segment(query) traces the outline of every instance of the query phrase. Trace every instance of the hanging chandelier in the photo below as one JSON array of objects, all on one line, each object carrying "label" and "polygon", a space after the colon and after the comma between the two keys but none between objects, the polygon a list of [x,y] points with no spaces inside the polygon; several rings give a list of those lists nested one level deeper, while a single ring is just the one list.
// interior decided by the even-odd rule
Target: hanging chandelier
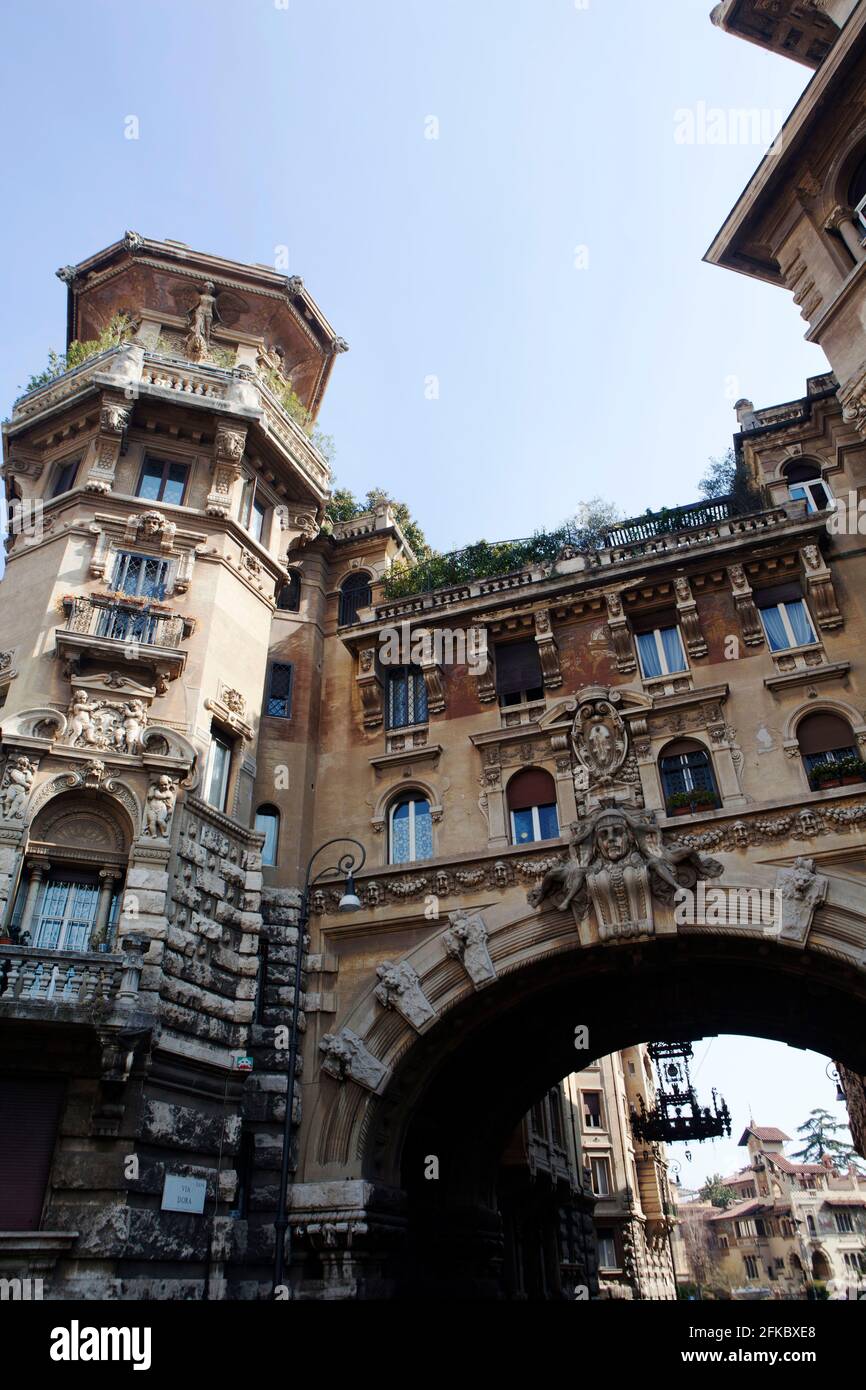
[{"label": "hanging chandelier", "polygon": [[692,1043],[667,1041],[648,1044],[647,1051],[655,1065],[658,1081],[655,1103],[648,1111],[642,1097],[638,1097],[639,1112],[632,1109],[631,1122],[635,1138],[645,1143],[659,1142],[698,1141],[731,1134],[731,1120],[727,1104],[712,1090],[712,1109],[708,1106],[701,1107],[689,1073],[689,1062],[693,1055]]}]

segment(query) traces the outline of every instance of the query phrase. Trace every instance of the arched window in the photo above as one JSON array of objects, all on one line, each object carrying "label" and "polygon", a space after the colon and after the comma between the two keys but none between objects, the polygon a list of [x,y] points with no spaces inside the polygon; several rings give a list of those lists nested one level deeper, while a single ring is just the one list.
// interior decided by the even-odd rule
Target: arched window
[{"label": "arched window", "polygon": [[821,468],[817,463],[805,461],[796,461],[788,465],[782,470],[788,485],[789,494],[792,500],[805,500],[809,513],[826,510],[833,505],[833,496],[827,484],[823,479]]},{"label": "arched window", "polygon": [[356,623],[359,609],[368,606],[371,601],[371,589],[369,577],[366,573],[352,573],[341,584],[340,594],[338,624],[342,626]]},{"label": "arched window", "polygon": [[427,692],[422,671],[418,667],[408,666],[389,669],[386,677],[387,695],[387,728],[394,729],[424,723],[428,721]]},{"label": "arched window", "polygon": [[[37,815],[31,827],[27,857],[10,924],[12,940],[44,950],[87,951],[110,949],[115,934],[131,832],[124,813],[110,799],[69,794],[52,799]],[[62,972],[47,985],[51,997],[60,997],[75,985],[70,976]]]},{"label": "arched window", "polygon": [[263,805],[258,808],[255,817],[255,828],[257,832],[265,834],[265,841],[262,850],[262,863],[266,866],[276,866],[277,860],[280,820],[280,813],[273,805]]},{"label": "arched window", "polygon": [[506,797],[510,818],[512,841],[515,845],[557,838],[559,834],[555,784],[551,775],[543,769],[530,768],[516,774],[508,783]]},{"label": "arched window", "polygon": [[300,605],[301,583],[299,571],[290,571],[288,580],[280,587],[277,596],[277,609],[283,611],[298,612]]},{"label": "arched window", "polygon": [[854,734],[848,721],[834,713],[815,711],[801,720],[797,728],[797,739],[804,765],[814,790],[825,786],[864,781],[864,766],[859,757]]},{"label": "arched window", "polygon": [[406,863],[433,858],[433,852],[430,804],[422,794],[414,792],[401,797],[392,804],[389,816],[389,862],[393,864]]},{"label": "arched window", "polygon": [[684,814],[704,810],[720,808],[720,801],[709,754],[701,744],[692,740],[679,740],[663,750],[660,760],[660,770],[667,811],[671,814]]}]

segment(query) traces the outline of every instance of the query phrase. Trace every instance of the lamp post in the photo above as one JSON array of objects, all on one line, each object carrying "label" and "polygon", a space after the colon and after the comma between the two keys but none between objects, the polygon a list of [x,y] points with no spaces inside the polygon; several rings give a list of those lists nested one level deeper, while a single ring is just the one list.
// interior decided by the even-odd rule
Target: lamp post
[{"label": "lamp post", "polygon": [[[337,837],[324,843],[312,855],[307,865],[300,907],[289,1042],[285,1116],[284,1121],[280,1181],[275,1226],[275,1249],[272,1297],[276,1297],[276,1291],[284,1282],[284,1269],[291,1251],[286,1249],[289,1227],[287,1203],[296,1066],[298,1051],[298,1031],[303,957],[306,933],[310,914],[310,893],[315,884],[327,878],[345,878],[345,890],[338,905],[341,912],[353,912],[360,909],[361,903],[355,891],[354,874],[363,867],[366,857],[364,846],[350,837]],[[319,855],[332,846],[352,844],[358,852],[350,851],[340,854],[334,863],[313,874],[313,866]]]}]

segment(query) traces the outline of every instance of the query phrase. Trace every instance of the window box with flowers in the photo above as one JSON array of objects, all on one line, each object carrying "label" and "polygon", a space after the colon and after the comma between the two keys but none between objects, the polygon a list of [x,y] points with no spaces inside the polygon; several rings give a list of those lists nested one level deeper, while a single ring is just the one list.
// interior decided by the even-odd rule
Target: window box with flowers
[{"label": "window box with flowers", "polygon": [[680,816],[713,810],[720,809],[720,802],[716,793],[708,789],[695,788],[689,791],[677,792],[667,798],[666,805],[667,813],[671,816]]},{"label": "window box with flowers", "polygon": [[822,790],[830,787],[859,784],[866,781],[866,762],[854,757],[849,757],[840,760],[817,763],[810,771],[810,784],[813,790]]}]

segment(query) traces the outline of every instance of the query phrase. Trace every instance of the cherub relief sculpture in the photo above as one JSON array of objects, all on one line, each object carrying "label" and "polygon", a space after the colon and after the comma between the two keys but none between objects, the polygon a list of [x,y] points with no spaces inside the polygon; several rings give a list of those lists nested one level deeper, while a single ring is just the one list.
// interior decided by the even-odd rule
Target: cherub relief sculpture
[{"label": "cherub relief sculpture", "polygon": [[593,905],[601,939],[653,933],[653,900],[670,905],[678,888],[693,888],[698,880],[720,877],[724,867],[716,860],[701,857],[695,850],[682,844],[659,845],[657,830],[650,819],[636,808],[604,803],[595,813],[572,826],[569,861],[548,871],[538,886],[527,894],[528,903],[536,908],[559,891],[559,910],[571,907],[577,919],[583,919]]},{"label": "cherub relief sculpture", "polygon": [[147,712],[143,701],[134,697],[123,703],[100,700],[92,701],[85,690],[75,690],[70,705],[67,730],[64,741],[75,747],[86,747],[136,755],[142,752],[143,736],[147,723]]},{"label": "cherub relief sculpture", "polygon": [[7,820],[23,819],[25,804],[31,788],[35,769],[26,757],[22,756],[8,761],[3,787],[0,791],[0,817]]},{"label": "cherub relief sculpture", "polygon": [[148,790],[144,812],[143,836],[154,838],[167,838],[169,831],[169,827],[174,806],[176,793],[171,777],[164,773]]}]

